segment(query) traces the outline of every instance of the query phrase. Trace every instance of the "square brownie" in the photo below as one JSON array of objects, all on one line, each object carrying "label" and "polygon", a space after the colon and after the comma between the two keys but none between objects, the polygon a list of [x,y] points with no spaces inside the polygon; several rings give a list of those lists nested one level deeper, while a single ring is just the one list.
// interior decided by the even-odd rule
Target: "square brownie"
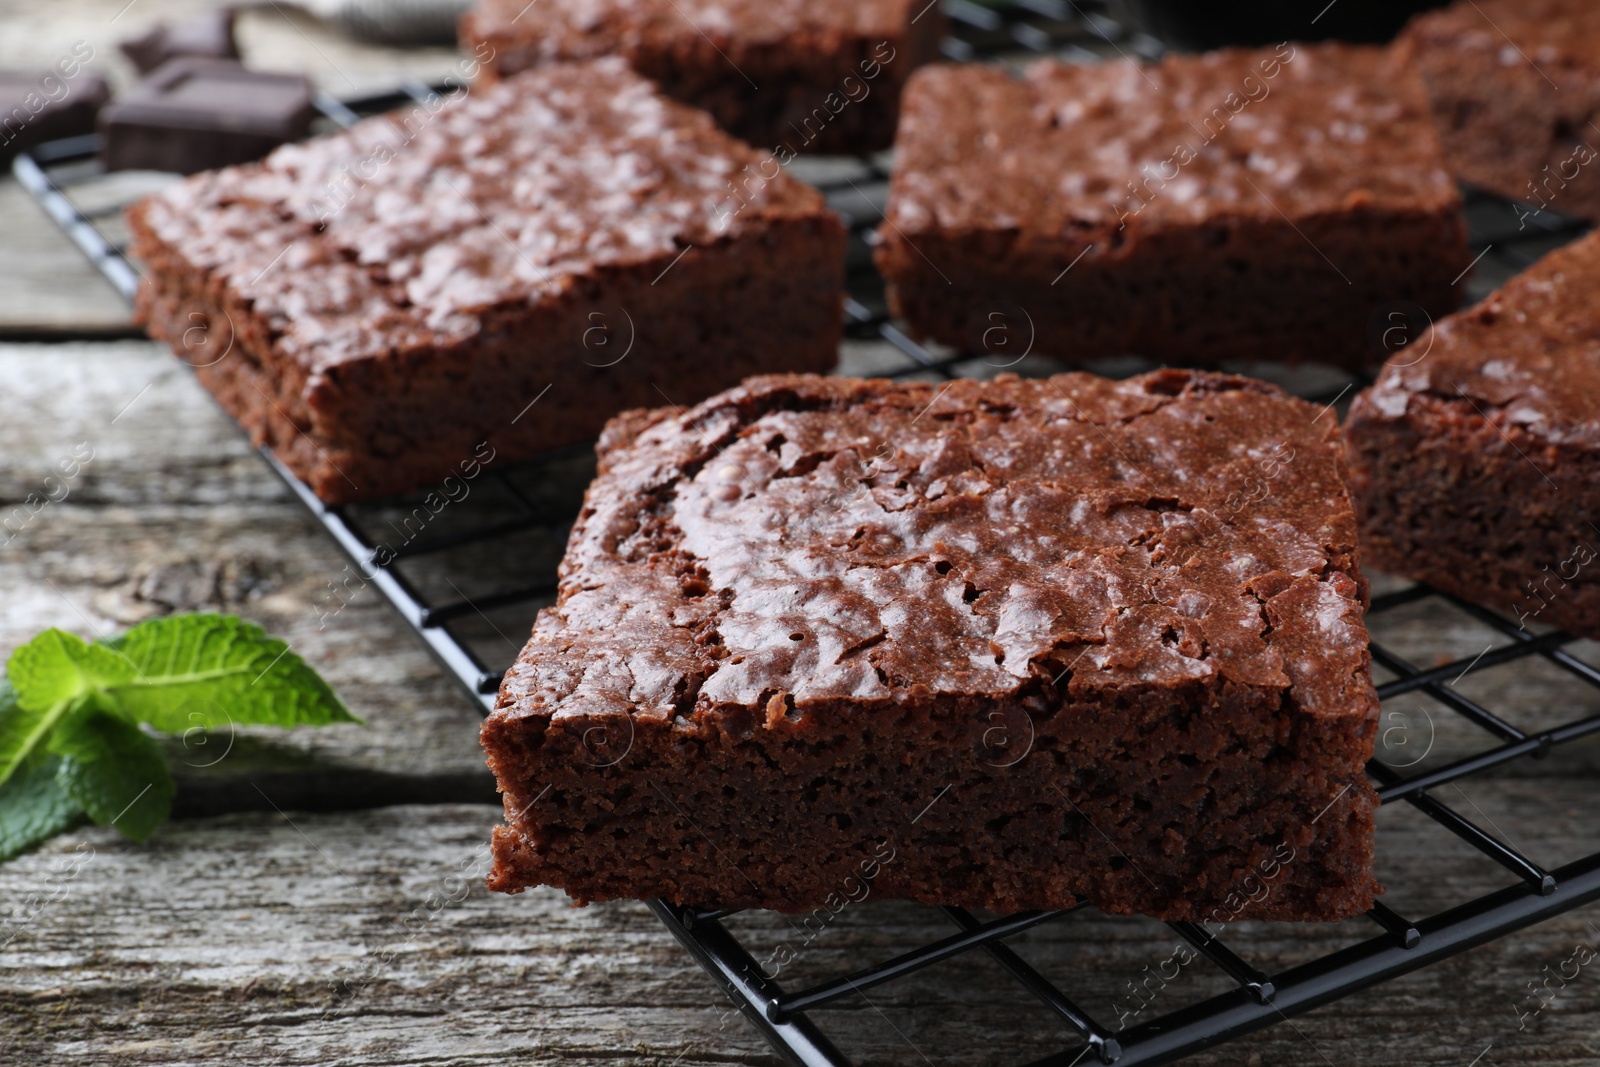
[{"label": "square brownie", "polygon": [[670,95],[711,112],[723,127],[746,141],[767,147],[784,162],[802,152],[860,153],[888,148],[893,140],[900,93],[912,69],[937,57],[943,22],[937,0],[566,0],[529,5],[525,0],[481,0],[461,18],[461,43],[485,60],[485,77],[505,76],[542,63],[618,54]]},{"label": "square brownie", "polygon": [[973,352],[1008,355],[1024,349],[1073,361],[1133,353],[1169,363],[1212,365],[1224,360],[1316,360],[1350,368],[1377,364],[1384,354],[1368,341],[1375,311],[1403,300],[1437,317],[1459,306],[1459,277],[1469,262],[1459,194],[1445,165],[1417,76],[1383,49],[1303,44],[1168,57],[1158,64],[1032,65],[1021,77],[992,66],[935,66],[916,73],[908,87],[897,142],[897,163],[876,259],[890,286],[891,307],[917,335]]},{"label": "square brownie", "polygon": [[1401,42],[1427,89],[1448,162],[1461,181],[1538,208],[1593,221],[1600,219],[1600,131],[1593,120],[1600,111],[1600,7],[1591,0],[1474,0],[1418,16],[1407,28]]},{"label": "square brownie", "polygon": [[1593,303],[1600,288],[1600,235],[1592,235],[1546,256],[1477,306],[1443,320],[1388,363],[1377,382],[1353,401],[1346,430],[1363,553],[1375,567],[1425,582],[1527,624],[1548,624],[1600,639],[1600,447],[1600,318]]},{"label": "square brownie", "polygon": [[452,473],[487,441],[502,462],[594,438],[612,413],[643,404],[690,403],[760,371],[830,369],[836,361],[842,318],[844,228],[816,190],[786,176],[773,158],[716,130],[709,116],[664,97],[619,59],[545,67],[496,86],[365,121],[346,131],[281,149],[259,164],[203,174],[137,204],[129,213],[134,253],[147,267],[138,313],[153,335],[168,341],[232,415],[328,502],[368,499],[419,487]]},{"label": "square brownie", "polygon": [[1107,911],[1181,919],[1341,919],[1371,906],[1374,795],[1363,773],[1377,726],[1353,523],[1334,418],[1257,381],[1200,372],[1163,371],[1119,383],[1083,374],[929,384],[807,376],[760,376],[683,414],[664,409],[621,416],[601,439],[599,472],[569,541],[559,594],[506,678],[482,736],[508,815],[495,837],[492,888],[558,885],[579,901],[656,896],[705,906],[804,909],[871,878],[873,895],[1004,910],[1070,907],[1080,894]]}]

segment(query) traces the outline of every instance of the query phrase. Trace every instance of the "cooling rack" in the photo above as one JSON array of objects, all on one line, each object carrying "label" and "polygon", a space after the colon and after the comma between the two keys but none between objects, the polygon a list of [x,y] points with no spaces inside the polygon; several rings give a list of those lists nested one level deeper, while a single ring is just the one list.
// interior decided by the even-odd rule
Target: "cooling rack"
[{"label": "cooling rack", "polygon": [[[827,1009],[966,954],[984,953],[1060,1025],[1060,1051],[1033,1062],[1039,1067],[1097,1063],[1130,1066],[1172,1061],[1382,983],[1600,898],[1600,852],[1551,869],[1438,799],[1437,790],[1600,732],[1600,714],[1579,715],[1546,730],[1519,726],[1516,710],[1493,709],[1460,693],[1452,681],[1542,661],[1600,695],[1600,669],[1572,651],[1575,639],[1563,633],[1530,633],[1498,614],[1414,584],[1374,597],[1369,620],[1408,610],[1456,610],[1494,633],[1497,643],[1473,658],[1421,667],[1375,639],[1371,648],[1384,706],[1412,698],[1484,735],[1486,748],[1413,774],[1375,759],[1368,769],[1383,805],[1410,804],[1438,829],[1482,853],[1506,874],[1504,886],[1426,918],[1407,917],[1380,903],[1353,925],[1369,928],[1356,942],[1270,975],[1228,945],[1228,938],[1191,923],[1167,924],[1223,977],[1231,988],[1135,1024],[1112,1029],[1061,988],[1083,976],[1046,977],[1006,942],[1043,924],[1069,922],[1076,909],[985,918],[960,908],[938,908],[954,933],[813,984],[791,989],[771,979],[727,921],[734,914],[653,901],[653,912],[787,1061],[812,1067],[842,1067],[850,1062],[823,1027]],[[487,709],[502,675],[538,609],[554,600],[556,563],[594,465],[586,447],[485,473],[471,496],[397,550],[389,544],[421,496],[361,505],[326,507],[267,450],[263,458],[444,666]],[[796,172],[822,189],[850,223],[852,236],[843,370],[891,377],[944,379],[1008,371],[1040,375],[1060,368],[1034,356],[944,350],[914,342],[888,318],[869,247],[886,191],[889,161],[878,157],[797,162]],[[1105,4],[1046,0],[942,0],[952,30],[942,49],[950,60],[1009,59],[1042,53],[1080,62],[1116,55],[1156,58],[1163,44],[1113,20]],[[125,257],[119,218],[124,201],[95,190],[109,180],[95,161],[99,141],[91,136],[43,145],[15,159],[16,177],[123,296],[133,298],[138,268]],[[1584,227],[1469,190],[1466,202],[1476,257],[1467,289],[1476,299]],[[436,89],[410,81],[394,91],[343,101],[320,95],[316,103],[327,124],[346,126],[365,115],[429,98]],[[1314,377],[1289,383],[1306,398],[1333,405],[1362,380]],[[1132,374],[1148,365],[1114,361],[1092,368],[1108,374]]]}]

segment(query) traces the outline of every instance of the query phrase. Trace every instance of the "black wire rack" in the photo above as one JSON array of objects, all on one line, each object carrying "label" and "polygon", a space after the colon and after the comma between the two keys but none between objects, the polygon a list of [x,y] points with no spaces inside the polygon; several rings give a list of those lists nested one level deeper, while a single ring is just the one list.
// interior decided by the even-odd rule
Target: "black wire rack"
[{"label": "black wire rack", "polygon": [[[1114,1031],[1019,955],[1006,940],[1043,924],[1069,921],[1075,910],[983,918],[961,908],[938,908],[954,933],[805,988],[786,988],[770,977],[725,921],[733,914],[653,901],[654,913],[784,1058],[795,1064],[840,1067],[851,1062],[824,1032],[817,1015],[871,989],[969,953],[983,952],[1060,1022],[1060,1050],[1034,1063],[1064,1067],[1086,1062],[1132,1066],[1165,1063],[1289,1018],[1600,899],[1600,852],[1551,870],[1438,799],[1435,790],[1600,733],[1600,714],[1581,715],[1549,729],[1529,730],[1464,695],[1451,683],[1470,670],[1478,675],[1540,660],[1600,693],[1600,669],[1570,651],[1575,638],[1562,633],[1531,633],[1496,613],[1413,584],[1373,598],[1370,618],[1417,608],[1460,611],[1494,634],[1498,643],[1477,656],[1423,668],[1375,640],[1371,649],[1384,703],[1415,696],[1488,738],[1483,749],[1410,775],[1377,759],[1368,767],[1383,805],[1406,803],[1498,865],[1509,877],[1503,887],[1425,918],[1411,919],[1380,903],[1354,924],[1369,923],[1369,936],[1321,956],[1268,975],[1203,926],[1168,924],[1228,981],[1229,990]],[[329,508],[265,449],[263,457],[357,567],[473,698],[489,708],[503,672],[538,609],[554,601],[556,563],[594,465],[587,449],[570,449],[483,475],[483,486],[420,536],[377,558],[421,497]],[[889,377],[945,379],[994,373],[1049,374],[1060,367],[1035,357],[1005,359],[917,344],[886,317],[881,280],[870,268],[870,245],[887,189],[889,161],[881,157],[798,162],[794,169],[822,189],[850,222],[852,236],[843,370]],[[1085,63],[1110,56],[1158,58],[1162,42],[1122,27],[1103,4],[1060,0],[942,0],[952,28],[942,52],[954,60],[1025,58],[1039,53]],[[96,160],[97,137],[57,141],[18,156],[13,167],[19,181],[124,297],[133,298],[138,270],[124,255],[119,201]],[[1475,253],[1468,293],[1477,299],[1540,256],[1583,231],[1577,223],[1468,190],[1467,210]],[[410,81],[393,92],[340,101],[322,95],[316,102],[328,125],[348,126],[362,116],[430,98],[435,89]],[[1297,377],[1293,388],[1307,398],[1334,405],[1363,380]],[[1128,375],[1149,365],[1112,360],[1096,371]]]}]

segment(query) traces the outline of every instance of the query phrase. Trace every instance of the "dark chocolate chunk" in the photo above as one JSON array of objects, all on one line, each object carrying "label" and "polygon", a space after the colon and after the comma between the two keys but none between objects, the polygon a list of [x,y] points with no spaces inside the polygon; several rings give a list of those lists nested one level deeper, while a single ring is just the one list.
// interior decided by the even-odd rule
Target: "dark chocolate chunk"
[{"label": "dark chocolate chunk", "polygon": [[194,57],[218,59],[239,59],[240,55],[234,37],[235,11],[225,7],[202,12],[181,22],[156,24],[141,36],[121,42],[120,49],[142,74],[149,74],[171,59],[181,57]]},{"label": "dark chocolate chunk", "polygon": [[[64,60],[55,70],[36,72],[0,72],[0,160],[8,159],[21,149],[50,140],[93,132],[97,114],[110,96],[106,83],[99,76],[81,72],[81,65]],[[72,73],[66,74],[69,62]]]},{"label": "dark chocolate chunk", "polygon": [[149,169],[188,173],[257,160],[277,146],[307,136],[314,114],[311,83],[302,76],[255,71],[228,61],[181,58],[170,60],[137,87],[104,109],[99,122],[105,137],[103,160],[108,170]]}]

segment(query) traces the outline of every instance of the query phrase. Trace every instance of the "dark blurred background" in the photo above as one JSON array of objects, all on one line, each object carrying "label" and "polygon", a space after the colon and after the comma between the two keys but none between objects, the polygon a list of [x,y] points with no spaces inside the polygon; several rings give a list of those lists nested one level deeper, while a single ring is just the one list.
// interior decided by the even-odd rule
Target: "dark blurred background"
[{"label": "dark blurred background", "polygon": [[1211,0],[1113,0],[1112,13],[1176,47],[1198,50],[1233,44],[1256,45],[1285,41],[1330,38],[1372,42],[1390,40],[1414,13],[1444,5],[1438,0]]}]

